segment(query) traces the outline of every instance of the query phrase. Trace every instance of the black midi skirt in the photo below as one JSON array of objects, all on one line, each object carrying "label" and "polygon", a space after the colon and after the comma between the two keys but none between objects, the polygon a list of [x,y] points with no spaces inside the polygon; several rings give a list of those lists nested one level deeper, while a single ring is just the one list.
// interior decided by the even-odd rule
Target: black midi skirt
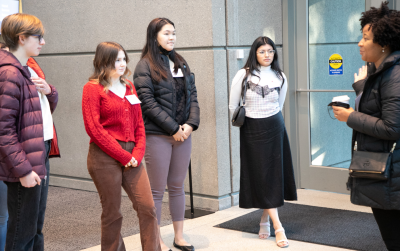
[{"label": "black midi skirt", "polygon": [[283,119],[282,113],[280,112],[275,115],[266,118],[256,119],[246,117],[244,125],[240,129],[240,156],[241,160],[240,179],[239,207],[244,208],[256,208],[267,209],[280,207],[284,204],[284,200],[297,200],[297,195],[293,169],[291,153],[289,142]]}]

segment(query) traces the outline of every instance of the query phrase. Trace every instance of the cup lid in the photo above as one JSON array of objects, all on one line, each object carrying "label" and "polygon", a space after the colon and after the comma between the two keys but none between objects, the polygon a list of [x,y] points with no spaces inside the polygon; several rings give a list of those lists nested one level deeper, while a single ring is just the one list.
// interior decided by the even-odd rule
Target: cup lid
[{"label": "cup lid", "polygon": [[343,96],[339,96],[333,97],[332,102],[339,102],[346,103],[348,104],[350,99],[351,98],[347,95],[341,95]]}]

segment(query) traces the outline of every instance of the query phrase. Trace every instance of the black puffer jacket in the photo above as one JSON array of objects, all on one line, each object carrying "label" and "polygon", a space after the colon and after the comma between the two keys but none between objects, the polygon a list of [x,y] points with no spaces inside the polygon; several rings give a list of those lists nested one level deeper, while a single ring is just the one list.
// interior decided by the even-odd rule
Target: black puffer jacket
[{"label": "black puffer jacket", "polygon": [[369,71],[368,76],[365,80],[359,81],[353,85],[357,95],[363,91],[359,107],[359,112],[356,111],[350,114],[347,125],[353,129],[353,149],[355,141],[357,141],[357,150],[361,151],[378,152],[389,152],[396,141],[396,147],[393,153],[391,171],[391,178],[387,181],[381,181],[369,179],[350,178],[348,184],[351,191],[351,202],[358,205],[371,206],[369,207],[390,210],[396,209],[400,211],[400,102],[400,51],[396,51],[389,55],[379,67],[376,72],[372,64],[372,71]]},{"label": "black puffer jacket", "polygon": [[[176,91],[173,77],[169,69],[169,60],[167,56],[161,55],[163,61],[167,70],[168,75],[168,79],[163,80],[158,83],[152,80],[150,70],[150,64],[147,58],[144,58],[140,60],[135,69],[134,76],[134,84],[138,94],[138,96],[141,101],[141,105],[145,127],[146,134],[173,135],[179,130],[179,124],[175,121],[177,103],[176,105]],[[186,83],[185,89],[186,97],[186,123],[192,126],[193,130],[197,130],[200,122],[200,111],[197,99],[197,90],[196,90],[194,74],[191,74],[186,62],[180,66],[185,77]]]}]

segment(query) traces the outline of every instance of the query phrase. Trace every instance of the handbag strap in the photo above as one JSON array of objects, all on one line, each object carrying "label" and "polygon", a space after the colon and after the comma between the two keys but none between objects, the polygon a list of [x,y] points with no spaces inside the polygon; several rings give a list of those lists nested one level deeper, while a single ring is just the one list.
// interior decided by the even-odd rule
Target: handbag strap
[{"label": "handbag strap", "polygon": [[247,89],[247,81],[246,81],[244,89],[244,92],[242,98],[242,105],[245,106],[245,102]]},{"label": "handbag strap", "polygon": [[[394,153],[393,152],[396,146],[396,142],[394,142],[393,146],[390,152],[390,153]],[[357,151],[357,141],[355,141],[354,149],[352,150]]]}]

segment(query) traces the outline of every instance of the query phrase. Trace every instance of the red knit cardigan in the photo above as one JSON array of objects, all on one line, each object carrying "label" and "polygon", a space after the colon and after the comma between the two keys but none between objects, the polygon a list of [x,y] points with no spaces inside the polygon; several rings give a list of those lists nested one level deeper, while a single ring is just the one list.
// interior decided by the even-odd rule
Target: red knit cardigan
[{"label": "red knit cardigan", "polygon": [[[122,98],[110,91],[105,91],[103,86],[94,81],[90,81],[83,87],[82,108],[83,118],[86,131],[90,137],[90,143],[94,142],[98,146],[107,154],[118,161],[123,165],[128,164],[133,156],[138,162],[139,166],[144,155],[146,143],[145,136],[145,131],[140,104],[131,105],[126,98]],[[125,142],[135,141],[135,147],[131,153],[123,149],[117,140]],[[137,95],[136,91],[132,83],[128,81],[133,89],[133,92],[127,84],[125,95]]]}]

